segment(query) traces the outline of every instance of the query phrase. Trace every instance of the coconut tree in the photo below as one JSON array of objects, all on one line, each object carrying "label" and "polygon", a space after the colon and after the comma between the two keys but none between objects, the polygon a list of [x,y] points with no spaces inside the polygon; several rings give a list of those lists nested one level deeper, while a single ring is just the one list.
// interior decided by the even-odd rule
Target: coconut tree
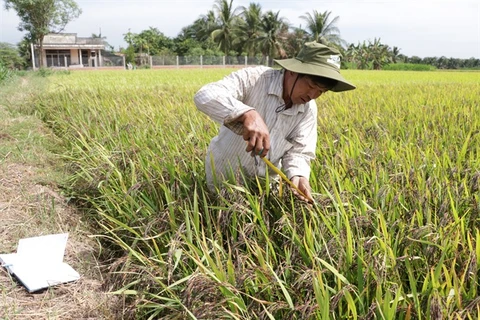
[{"label": "coconut tree", "polygon": [[340,32],[336,24],[340,18],[337,16],[331,19],[331,11],[319,12],[314,9],[312,15],[307,11],[305,15],[299,17],[307,23],[305,29],[309,36],[308,40],[312,41],[320,41],[321,38],[323,38],[329,43],[338,46],[342,47],[347,45],[346,41],[340,37]]},{"label": "coconut tree", "polygon": [[238,15],[240,10],[239,8],[233,9],[233,0],[228,1],[226,0],[216,0],[214,5],[214,9],[217,14],[217,20],[218,26],[211,34],[212,38],[218,45],[221,50],[227,55],[231,49],[236,27],[236,24],[238,24]]},{"label": "coconut tree", "polygon": [[234,43],[243,49],[242,51],[246,51],[249,56],[255,56],[257,52],[256,46],[258,42],[257,40],[261,33],[261,29],[262,9],[260,4],[256,3],[250,3],[249,8],[244,7],[240,7],[241,13],[240,15],[243,19],[239,22]]},{"label": "coconut tree", "polygon": [[303,29],[300,26],[299,28],[295,28],[290,32],[286,33],[286,38],[284,42],[284,46],[285,52],[287,57],[292,57],[296,56],[301,49],[303,44],[304,44],[307,39],[307,32]]},{"label": "coconut tree", "polygon": [[285,39],[281,36],[288,28],[288,24],[285,18],[278,16],[280,15],[280,11],[277,12],[269,11],[262,16],[261,25],[262,35],[258,39],[258,44],[262,54],[264,57],[268,56],[274,58],[280,57],[281,58],[285,58],[286,56],[284,48],[282,43]]},{"label": "coconut tree", "polygon": [[187,27],[182,30],[185,37],[192,38],[200,42],[205,42],[210,38],[213,31],[219,28],[215,14],[214,10],[209,10],[206,15],[202,15],[196,20],[195,20],[193,24]]},{"label": "coconut tree", "polygon": [[400,49],[398,47],[394,46],[390,51],[390,53],[391,59],[393,63],[397,63],[400,58]]}]

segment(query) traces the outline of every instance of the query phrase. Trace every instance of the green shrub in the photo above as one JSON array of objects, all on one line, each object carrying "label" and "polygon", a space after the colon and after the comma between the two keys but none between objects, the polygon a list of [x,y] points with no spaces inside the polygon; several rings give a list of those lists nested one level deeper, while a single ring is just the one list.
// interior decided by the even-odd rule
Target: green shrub
[{"label": "green shrub", "polygon": [[0,62],[0,84],[7,80],[7,79],[11,77],[12,73],[11,71],[2,64]]},{"label": "green shrub", "polygon": [[422,64],[404,63],[394,63],[396,64],[391,64],[384,66],[383,70],[388,70],[409,71],[433,71],[438,69],[434,66],[426,64]]},{"label": "green shrub", "polygon": [[341,68],[345,70],[346,69],[357,69],[357,67],[355,63],[353,62],[348,62],[342,61],[342,63]]},{"label": "green shrub", "polygon": [[68,75],[72,72],[71,71],[67,69],[63,70],[56,70],[49,68],[48,68],[43,67],[38,70],[37,75],[42,77],[46,77],[50,76],[54,74],[59,75]]},{"label": "green shrub", "polygon": [[16,76],[20,76],[21,77],[27,75],[28,72],[25,70],[17,70],[19,71],[15,71],[14,73]]},{"label": "green shrub", "polygon": [[53,70],[51,69],[42,67],[42,68],[39,69],[37,74],[42,77],[46,77],[52,74],[53,72]]},{"label": "green shrub", "polygon": [[11,70],[20,69],[24,69],[26,64],[25,58],[20,55],[19,51],[17,46],[4,42],[0,42],[0,64],[7,68]]},{"label": "green shrub", "polygon": [[463,70],[476,71],[480,70],[480,65],[479,67],[476,67],[462,68],[458,70]]}]

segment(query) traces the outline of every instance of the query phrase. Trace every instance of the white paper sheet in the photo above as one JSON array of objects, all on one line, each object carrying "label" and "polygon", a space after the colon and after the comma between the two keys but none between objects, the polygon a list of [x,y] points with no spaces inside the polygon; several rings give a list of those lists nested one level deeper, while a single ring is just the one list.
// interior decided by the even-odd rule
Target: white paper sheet
[{"label": "white paper sheet", "polygon": [[18,244],[17,253],[7,254],[0,254],[0,261],[5,268],[12,274],[16,276],[29,292],[32,292],[55,285],[67,282],[78,280],[80,276],[74,269],[67,264],[63,262],[63,258],[68,237],[68,234],[60,234],[50,235],[21,239]]}]

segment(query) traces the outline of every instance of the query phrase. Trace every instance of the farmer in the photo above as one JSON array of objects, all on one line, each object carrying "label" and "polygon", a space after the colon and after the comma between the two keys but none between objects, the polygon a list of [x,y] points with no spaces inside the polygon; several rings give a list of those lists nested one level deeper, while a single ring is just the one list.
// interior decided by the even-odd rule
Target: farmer
[{"label": "farmer", "polygon": [[[310,170],[310,162],[315,156],[317,136],[317,106],[314,100],[329,90],[337,92],[355,89],[355,86],[346,81],[340,73],[340,55],[337,50],[317,42],[307,42],[303,47],[295,59],[273,60],[283,68],[275,69],[262,66],[241,69],[218,81],[203,86],[195,95],[194,101],[198,109],[222,125],[217,136],[212,139],[208,149],[205,163],[207,183],[210,189],[214,190],[226,179],[234,178],[241,168],[244,174],[251,176],[265,176],[267,168],[265,163],[258,158],[266,157],[276,166],[284,171],[287,177],[303,194],[295,193],[301,199],[307,201],[312,199],[309,180]],[[269,171],[269,176],[276,176],[273,172]]]}]

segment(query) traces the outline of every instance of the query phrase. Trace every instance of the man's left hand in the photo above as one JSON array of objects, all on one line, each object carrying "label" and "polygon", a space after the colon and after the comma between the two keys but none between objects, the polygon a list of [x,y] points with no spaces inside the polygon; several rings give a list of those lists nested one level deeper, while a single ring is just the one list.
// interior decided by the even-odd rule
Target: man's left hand
[{"label": "man's left hand", "polygon": [[300,191],[306,196],[304,197],[303,195],[299,194],[297,190],[293,189],[292,190],[295,195],[301,200],[311,203],[313,202],[313,198],[311,194],[311,188],[309,182],[309,181],[306,177],[300,176],[295,176],[291,178],[291,182],[296,186],[297,186]]}]

